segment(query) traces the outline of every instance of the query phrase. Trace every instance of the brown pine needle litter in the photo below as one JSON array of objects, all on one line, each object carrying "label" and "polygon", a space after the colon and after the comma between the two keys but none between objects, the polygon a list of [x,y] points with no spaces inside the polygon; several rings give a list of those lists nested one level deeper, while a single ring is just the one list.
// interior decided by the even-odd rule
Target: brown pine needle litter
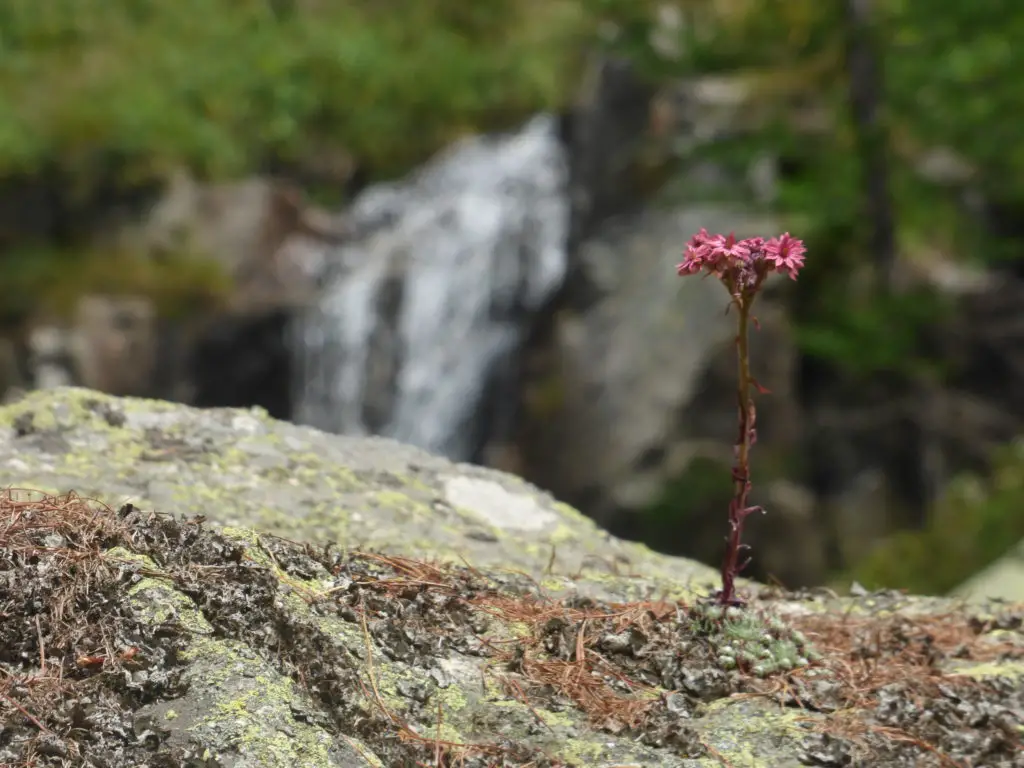
[{"label": "brown pine needle litter", "polygon": [[[117,510],[78,496],[11,490],[0,496],[0,766],[182,765],[189,757],[159,733],[141,740],[132,731],[133,713],[147,702],[178,700],[185,692],[181,651],[192,639],[188,628],[169,620],[155,628],[132,604],[132,588],[146,578],[164,580],[194,603],[219,637],[239,640],[307,692],[337,741],[362,744],[390,766],[562,766],[570,763],[526,743],[458,737],[458,721],[432,693],[399,699],[382,694],[380,658],[431,671],[453,655],[480,661],[482,708],[495,696],[521,706],[535,728],[557,742],[564,734],[553,713],[576,713],[610,738],[633,741],[686,757],[708,757],[728,766],[729,759],[700,725],[710,703],[751,698],[802,711],[807,727],[798,755],[808,765],[1024,766],[1022,676],[1005,672],[1024,659],[1023,611],[1011,605],[984,613],[961,607],[931,613],[908,610],[901,596],[873,595],[844,612],[821,595],[764,592],[738,614],[709,614],[706,606],[659,600],[609,604],[579,596],[548,597],[527,577],[368,552],[343,552],[261,535],[246,543],[198,520],[183,521],[125,506]],[[724,638],[758,632],[758,619],[802,635],[817,652],[813,660],[785,661],[784,651],[798,647],[777,632],[768,644],[784,661],[757,675],[741,653],[733,664]],[[358,630],[361,661],[311,622],[299,620],[281,595],[295,595],[317,615],[340,618]],[[961,674],[960,666],[981,664],[993,674]]]}]

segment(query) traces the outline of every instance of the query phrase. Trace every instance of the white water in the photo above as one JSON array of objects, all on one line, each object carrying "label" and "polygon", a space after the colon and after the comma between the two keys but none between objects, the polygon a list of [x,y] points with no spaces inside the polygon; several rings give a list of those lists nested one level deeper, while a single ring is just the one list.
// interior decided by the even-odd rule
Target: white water
[{"label": "white water", "polygon": [[519,347],[532,316],[560,286],[565,274],[569,213],[567,160],[552,117],[539,116],[509,135],[473,138],[457,143],[404,181],[370,188],[357,198],[349,212],[359,237],[334,252],[320,304],[298,321],[295,421],[344,434],[383,434],[462,461],[472,453],[472,429],[489,379]]}]

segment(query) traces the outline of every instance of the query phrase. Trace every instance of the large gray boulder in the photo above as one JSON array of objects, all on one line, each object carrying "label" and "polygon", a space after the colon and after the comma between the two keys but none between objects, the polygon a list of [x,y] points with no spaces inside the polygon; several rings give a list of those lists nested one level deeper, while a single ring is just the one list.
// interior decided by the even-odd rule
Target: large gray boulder
[{"label": "large gray boulder", "polygon": [[128,501],[141,508],[181,516],[201,515],[220,525],[251,527],[291,539],[412,556],[428,556],[448,562],[523,570],[538,579],[551,574],[571,575],[577,584],[587,584],[600,594],[609,574],[642,573],[652,591],[694,581],[697,589],[715,580],[714,570],[689,560],[657,556],[648,547],[612,538],[579,513],[518,478],[489,469],[453,463],[416,448],[387,439],[338,436],[272,419],[260,410],[198,409],[161,401],[112,397],[78,387],[33,392],[0,412],[0,484],[59,493],[71,490],[116,507]]},{"label": "large gray boulder", "polygon": [[613,539],[571,510],[515,477],[442,460],[390,441],[332,436],[270,419],[257,411],[195,409],[161,402],[114,398],[78,388],[34,393],[0,410],[0,478],[7,485],[59,493],[73,490],[112,505],[13,490],[0,502],[0,764],[139,766],[635,766],[1020,765],[1024,690],[1022,612],[1005,608],[969,614],[948,601],[875,594],[853,599],[759,591],[744,611],[722,616],[700,603],[714,577],[708,568]]}]

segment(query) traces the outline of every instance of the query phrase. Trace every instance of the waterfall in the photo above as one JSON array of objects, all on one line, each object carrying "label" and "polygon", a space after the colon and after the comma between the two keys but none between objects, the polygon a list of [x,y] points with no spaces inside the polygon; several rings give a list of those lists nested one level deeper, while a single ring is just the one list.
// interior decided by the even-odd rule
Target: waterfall
[{"label": "waterfall", "polygon": [[296,320],[294,347],[296,360],[295,421],[337,433],[386,435],[457,460],[469,460],[475,450],[474,430],[494,379],[507,375],[532,318],[560,286],[565,276],[569,222],[568,163],[553,116],[541,114],[513,133],[467,138],[448,148],[406,179],[370,187],[357,197],[348,213],[355,236],[330,253],[319,301]]}]

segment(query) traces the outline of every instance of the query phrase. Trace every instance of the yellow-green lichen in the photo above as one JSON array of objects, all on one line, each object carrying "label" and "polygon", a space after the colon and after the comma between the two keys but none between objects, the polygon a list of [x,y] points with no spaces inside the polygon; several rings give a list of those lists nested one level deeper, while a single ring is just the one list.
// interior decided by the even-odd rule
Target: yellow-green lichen
[{"label": "yellow-green lichen", "polygon": [[995,677],[1002,677],[1024,681],[1024,662],[1007,660],[998,662],[980,663],[957,663],[947,674],[960,675],[979,679]]},{"label": "yellow-green lichen", "polygon": [[573,540],[578,537],[578,529],[561,521],[548,536],[548,542],[552,545],[556,546]]},{"label": "yellow-green lichen", "polygon": [[571,765],[587,766],[592,765],[608,751],[605,746],[599,742],[584,740],[576,738],[566,738],[559,752],[559,757]]},{"label": "yellow-green lichen", "polygon": [[191,600],[185,595],[175,590],[163,579],[143,578],[129,589],[129,596],[133,598],[133,604],[140,615],[152,625],[157,626],[173,620],[180,626],[193,634],[209,634],[213,632],[213,628]]},{"label": "yellow-green lichen", "polygon": [[[220,534],[226,538],[235,540],[247,547],[257,547],[259,540],[259,535],[254,529],[230,525],[225,525],[218,529]],[[257,555],[253,555],[254,559],[258,557],[266,557],[261,553]],[[265,564],[269,564],[269,558],[266,558]]]},{"label": "yellow-green lichen", "polygon": [[[419,454],[399,445],[379,462],[353,444],[270,419],[264,412],[222,409],[200,410],[158,401],[113,397],[88,390],[68,388],[35,393],[0,411],[0,423],[11,424],[28,411],[60,426],[54,443],[27,441],[0,466],[0,484],[78,491],[115,506],[128,499],[140,507],[187,517],[202,515],[217,523],[253,527],[291,539],[382,551],[406,556],[521,571],[539,577],[550,559],[552,542],[557,546],[557,566],[572,574],[586,561],[612,563],[621,552],[630,558],[621,568],[677,582],[692,574],[704,575],[705,569],[689,561],[666,559],[648,550],[609,541],[595,525],[576,510],[536,492],[511,477],[494,475],[495,483],[522,486],[556,517],[546,529],[514,532],[494,527],[484,529],[491,536],[469,537],[461,514],[474,521],[472,530],[479,531],[484,522],[462,509],[458,518],[431,503],[443,493],[444,480],[462,469],[451,465],[423,463]],[[601,576],[591,572],[584,580],[592,583]],[[600,591],[606,593],[617,586],[609,582]]]},{"label": "yellow-green lichen", "polygon": [[91,427],[107,432],[115,428],[89,405],[94,399],[88,389],[67,389],[68,396],[61,399],[60,409],[42,407],[38,399],[30,395],[3,408],[0,412],[0,425],[11,427],[17,422],[31,417],[31,429],[39,431],[53,430],[68,422],[89,423]]},{"label": "yellow-green lichen", "polygon": [[559,501],[552,502],[552,508],[562,516],[566,518],[572,524],[582,524],[587,525],[592,524],[592,520],[587,517],[570,505]]},{"label": "yellow-green lichen", "polygon": [[546,726],[553,728],[557,727],[570,728],[577,726],[580,718],[577,712],[575,718],[564,712],[557,712],[544,708],[534,707],[534,710]]},{"label": "yellow-green lichen", "polygon": [[450,713],[456,712],[460,712],[466,708],[468,702],[464,691],[457,685],[450,685],[446,688],[438,688],[432,697],[432,700],[435,705],[439,703],[442,707],[442,711]]},{"label": "yellow-green lichen", "polygon": [[430,514],[430,506],[405,493],[389,489],[373,492],[369,497],[370,503],[398,510],[406,514],[414,515],[419,514]]},{"label": "yellow-green lichen", "polygon": [[[213,629],[191,599],[175,589],[173,582],[168,578],[147,575],[142,577],[128,588],[127,593],[138,616],[152,626],[157,626],[173,620],[190,633],[199,635],[212,633]],[[105,553],[105,558],[134,564],[152,573],[159,573],[158,566],[148,557],[134,553],[122,547],[115,547]]]},{"label": "yellow-green lichen", "polygon": [[800,722],[809,715],[801,711],[791,711],[757,700],[726,698],[707,704],[704,708],[701,717],[693,721],[693,725],[699,732],[704,743],[735,768],[770,768],[770,764],[765,761],[768,756],[779,756],[781,743],[791,742],[794,753],[807,732]]},{"label": "yellow-green lichen", "polygon": [[302,605],[301,609],[310,620],[314,621],[325,637],[329,639],[336,645],[360,659],[365,657],[365,637],[361,628],[334,615],[324,615],[314,614],[307,605]]},{"label": "yellow-green lichen", "polygon": [[463,738],[459,730],[451,726],[451,724],[443,720],[444,712],[442,707],[441,715],[442,719],[421,729],[423,736],[443,742],[456,744],[463,743]]},{"label": "yellow-green lichen", "polygon": [[294,682],[270,669],[244,645],[232,641],[200,640],[190,648],[187,657],[204,662],[193,666],[202,672],[191,674],[191,688],[213,698],[203,716],[188,729],[201,740],[214,739],[221,747],[231,750],[259,765],[291,768],[296,765],[326,766],[331,764],[330,752],[331,740],[326,732],[295,719],[293,712],[305,708]]}]

